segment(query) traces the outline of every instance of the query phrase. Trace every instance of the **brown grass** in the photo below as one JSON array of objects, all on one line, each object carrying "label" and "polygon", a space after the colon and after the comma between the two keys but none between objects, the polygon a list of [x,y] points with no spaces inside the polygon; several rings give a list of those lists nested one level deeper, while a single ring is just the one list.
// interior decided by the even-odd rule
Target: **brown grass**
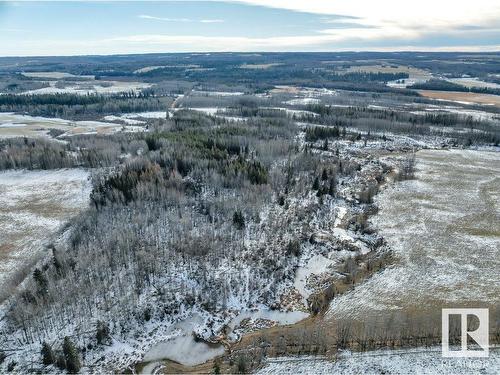
[{"label": "brown grass", "polygon": [[494,105],[495,106],[500,107],[500,96],[496,95],[475,93],[467,92],[443,91],[427,90],[418,90],[418,93],[423,96],[428,98],[445,100],[459,102],[478,104]]}]

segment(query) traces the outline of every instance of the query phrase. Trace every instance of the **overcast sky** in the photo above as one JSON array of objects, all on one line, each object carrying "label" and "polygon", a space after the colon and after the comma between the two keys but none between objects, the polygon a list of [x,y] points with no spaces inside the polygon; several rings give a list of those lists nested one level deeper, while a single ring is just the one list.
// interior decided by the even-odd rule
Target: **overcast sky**
[{"label": "overcast sky", "polygon": [[417,1],[391,0],[284,0],[185,1],[129,2],[0,2],[0,56],[104,54],[160,52],[268,51],[330,51],[355,50],[486,51],[500,51],[500,0],[421,0]]}]

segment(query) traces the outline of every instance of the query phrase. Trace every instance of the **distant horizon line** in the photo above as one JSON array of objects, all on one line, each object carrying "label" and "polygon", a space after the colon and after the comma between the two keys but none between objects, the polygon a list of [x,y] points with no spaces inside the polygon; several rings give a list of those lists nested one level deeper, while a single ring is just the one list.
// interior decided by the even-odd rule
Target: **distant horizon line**
[{"label": "distant horizon line", "polygon": [[461,53],[478,55],[479,54],[496,54],[500,53],[500,49],[496,50],[475,51],[461,50],[417,50],[378,50],[375,49],[371,50],[345,50],[337,51],[333,50],[325,51],[249,51],[203,51],[181,52],[139,52],[121,53],[99,54],[78,54],[44,55],[0,55],[0,58],[38,58],[61,57],[101,57],[124,56],[157,55],[201,55],[224,54],[240,54],[244,55],[257,54],[265,55],[274,54],[307,54],[336,53],[340,54],[355,53],[385,53],[389,54],[406,53],[421,53],[436,54],[440,53],[449,54],[454,54]]}]

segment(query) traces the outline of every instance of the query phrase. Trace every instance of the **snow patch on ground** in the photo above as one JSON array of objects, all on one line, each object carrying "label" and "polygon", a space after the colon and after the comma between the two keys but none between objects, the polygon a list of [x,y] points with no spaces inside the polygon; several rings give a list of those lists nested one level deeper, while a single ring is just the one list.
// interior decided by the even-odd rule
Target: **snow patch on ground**
[{"label": "snow patch on ground", "polygon": [[298,268],[296,273],[294,282],[294,286],[303,297],[304,304],[308,305],[306,301],[309,296],[310,296],[311,292],[309,288],[307,288],[307,279],[312,275],[319,275],[323,273],[327,272],[329,266],[335,262],[327,258],[322,255],[315,255],[309,259],[305,266]]},{"label": "snow patch on ground", "polygon": [[300,105],[317,104],[321,103],[321,100],[316,98],[299,98],[295,99],[292,99],[285,102],[286,104],[295,105]]},{"label": "snow patch on ground", "polygon": [[[9,112],[0,113],[0,138],[24,137],[49,137],[48,133],[50,129],[57,129],[65,132],[61,136],[69,136],[83,134],[107,134],[121,131],[126,132],[131,132],[144,131],[143,127],[132,125],[140,125],[136,123],[128,125],[124,125],[110,122],[94,121],[76,121],[54,118],[16,114]],[[116,116],[109,119],[108,121],[113,121]]]},{"label": "snow patch on ground", "polygon": [[2,231],[0,238],[0,286],[11,281],[17,271],[21,270],[23,265],[36,261],[38,257],[44,250],[44,245],[57,231],[67,219],[76,214],[86,206],[90,192],[90,183],[88,179],[88,172],[82,169],[61,169],[48,171],[27,171],[23,170],[0,172],[0,227]]},{"label": "snow patch on ground", "polygon": [[393,250],[397,260],[396,264],[374,275],[352,291],[333,300],[328,313],[335,317],[352,316],[362,317],[374,311],[381,313],[404,309],[421,309],[434,306],[442,306],[452,303],[497,302],[500,291],[498,280],[500,237],[498,231],[500,224],[498,213],[500,208],[500,196],[498,192],[500,169],[500,153],[465,150],[424,150],[417,153],[417,179],[393,184],[374,198],[380,209],[379,214],[372,217],[371,221]]},{"label": "snow patch on ground", "polygon": [[342,352],[334,362],[322,357],[282,357],[269,360],[267,365],[256,372],[261,375],[284,374],[340,374],[344,375],[371,374],[399,374],[404,375],[411,374],[444,375],[453,374],[476,375],[492,375],[500,373],[500,350],[490,350],[490,358],[441,358],[441,347],[427,349],[381,350],[360,353]]},{"label": "snow patch on ground", "polygon": [[148,83],[138,82],[116,81],[110,81],[92,80],[90,81],[81,81],[68,83],[64,88],[59,88],[55,86],[56,81],[49,82],[51,86],[38,89],[30,90],[24,92],[20,95],[61,94],[66,94],[64,93],[81,95],[98,94],[102,94],[106,95],[128,92],[138,93],[144,89],[150,88],[152,85]]}]

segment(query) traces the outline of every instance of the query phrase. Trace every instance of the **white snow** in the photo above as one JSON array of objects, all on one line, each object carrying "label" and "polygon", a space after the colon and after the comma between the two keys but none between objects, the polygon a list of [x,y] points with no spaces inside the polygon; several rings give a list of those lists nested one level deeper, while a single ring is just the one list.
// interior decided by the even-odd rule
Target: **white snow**
[{"label": "white snow", "polygon": [[498,213],[500,209],[500,195],[498,191],[500,180],[500,153],[465,150],[424,150],[417,153],[417,172],[415,180],[405,181],[389,186],[375,197],[381,211],[371,221],[384,237],[398,259],[396,264],[374,275],[352,291],[333,300],[329,312],[332,316],[365,316],[371,312],[388,313],[396,309],[421,309],[458,303],[476,302],[495,303],[500,295],[500,284],[498,280],[500,237],[497,230],[500,226]]},{"label": "white snow", "polygon": [[341,352],[335,362],[322,357],[283,357],[270,359],[265,367],[257,371],[257,374],[265,375],[278,374],[330,374],[349,375],[368,374],[372,375],[379,374],[397,374],[404,375],[413,374],[440,375],[459,374],[470,375],[494,375],[500,373],[500,350],[490,350],[490,358],[441,358],[441,347],[436,347],[427,349],[385,350],[380,350],[358,353],[354,353],[347,351]]},{"label": "white snow", "polygon": [[120,117],[129,119],[132,118],[144,118],[148,119],[161,118],[166,118],[167,116],[167,112],[165,111],[150,111],[148,112],[128,113],[120,115]]},{"label": "white snow", "polygon": [[115,94],[123,92],[139,92],[144,89],[152,87],[150,83],[122,81],[111,81],[92,80],[86,81],[68,82],[64,88],[57,88],[54,81],[50,82],[51,86],[38,89],[30,90],[23,92],[22,94],[27,95],[50,94],[60,94],[64,93],[84,95],[93,94]]},{"label": "white snow", "polygon": [[476,77],[470,78],[472,77],[466,77],[462,78],[452,78],[446,79],[449,81],[453,83],[459,84],[466,87],[472,87],[489,88],[496,89],[500,88],[500,84],[499,84],[492,82],[483,81]]},{"label": "white snow", "polygon": [[196,90],[192,90],[191,94],[201,96],[237,96],[244,95],[244,93],[242,92],[235,92],[215,91],[206,91]]},{"label": "white snow", "polygon": [[132,125],[136,125],[145,124],[145,122],[140,120],[136,120],[119,116],[112,115],[108,115],[103,118],[106,121],[122,121],[127,124]]},{"label": "white snow", "polygon": [[90,183],[88,179],[88,172],[82,169],[62,169],[47,171],[29,171],[21,170],[0,172],[0,227],[2,231],[0,238],[0,285],[10,281],[23,266],[37,260],[39,255],[44,251],[44,245],[66,220],[80,211],[87,204],[90,191]]},{"label": "white snow", "polygon": [[192,333],[198,327],[204,324],[204,319],[201,315],[194,313],[188,318],[178,322],[169,327],[165,332],[166,340],[157,343],[150,348],[146,353],[142,362],[151,362],[166,359],[175,361],[185,365],[194,365],[203,363],[224,353],[224,347],[221,345],[213,345],[198,341],[196,341]]},{"label": "white snow", "polygon": [[[50,118],[37,116],[21,115],[8,112],[0,112],[0,138],[23,137],[23,136],[32,137],[48,137],[48,133],[50,129],[58,129],[66,132],[62,136],[68,136],[82,134],[88,134],[105,133],[123,131],[130,132],[143,131],[144,128],[136,126],[125,126],[116,123],[97,121],[75,121],[56,118]],[[139,125],[137,122],[133,125]],[[153,112],[147,112],[148,114]]]},{"label": "white snow", "polygon": [[287,311],[269,310],[264,308],[254,311],[243,311],[239,313],[236,317],[232,319],[228,325],[232,329],[236,328],[244,319],[249,318],[253,320],[260,319],[269,320],[275,322],[279,325],[287,325],[296,323],[305,318],[309,316],[309,314],[304,312],[298,311]]},{"label": "white snow", "polygon": [[21,74],[27,77],[34,78],[58,79],[67,78],[74,78],[76,77],[81,78],[85,78],[94,79],[94,75],[81,75],[81,76],[68,73],[64,72],[23,72]]},{"label": "white snow", "polygon": [[313,274],[318,275],[327,272],[329,266],[335,262],[321,255],[315,255],[309,259],[305,266],[301,267],[297,269],[294,282],[294,286],[299,292],[303,297],[304,302],[307,306],[306,299],[310,296],[311,292],[307,287],[307,279]]},{"label": "white snow", "polygon": [[345,207],[338,207],[338,213],[334,223],[334,227],[339,227],[341,224],[347,213],[347,208]]},{"label": "white snow", "polygon": [[261,109],[269,109],[278,110],[286,112],[287,115],[294,116],[319,116],[318,114],[310,111],[304,110],[298,110],[281,107],[264,107]]},{"label": "white snow", "polygon": [[305,97],[307,98],[302,98],[292,99],[285,102],[286,104],[295,105],[300,105],[317,104],[321,103],[321,100],[316,98],[309,98]]},{"label": "white snow", "polygon": [[225,349],[222,345],[212,345],[202,342],[197,342],[192,335],[183,335],[168,341],[157,344],[147,353],[144,359],[145,362],[167,359],[186,365],[191,366],[203,363],[224,353]]}]

